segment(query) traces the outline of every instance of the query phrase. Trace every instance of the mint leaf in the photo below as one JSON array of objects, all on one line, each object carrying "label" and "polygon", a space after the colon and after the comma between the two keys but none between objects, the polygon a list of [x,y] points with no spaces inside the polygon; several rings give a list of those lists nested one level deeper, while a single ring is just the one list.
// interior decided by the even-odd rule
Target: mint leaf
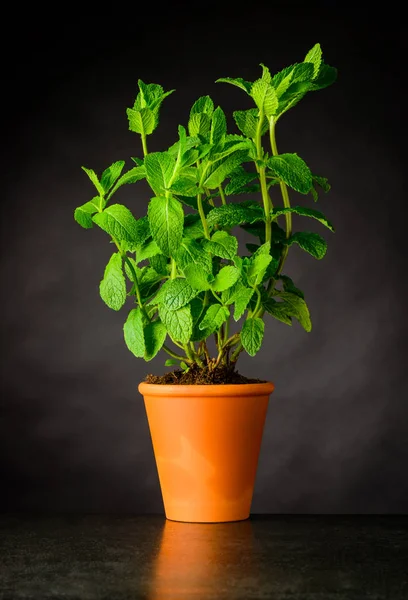
[{"label": "mint leaf", "polygon": [[199,98],[195,101],[190,111],[190,116],[194,114],[205,113],[211,118],[214,110],[214,104],[210,96],[206,95]]},{"label": "mint leaf", "polygon": [[283,154],[276,156],[270,157],[268,161],[268,165],[272,171],[290,187],[295,190],[303,194],[307,194],[310,192],[312,185],[312,175],[310,170],[306,163],[295,153],[290,154]]},{"label": "mint leaf", "polygon": [[301,248],[310,254],[317,259],[321,259],[325,256],[327,249],[327,244],[325,240],[318,234],[313,232],[295,232],[287,241],[288,245],[292,245],[293,243],[297,243]]},{"label": "mint leaf", "polygon": [[231,235],[224,231],[216,231],[212,236],[210,241],[205,241],[205,249],[212,254],[219,257],[226,259],[231,259],[237,254],[238,246],[238,242],[237,238]]},{"label": "mint leaf", "polygon": [[293,311],[289,305],[283,302],[277,302],[271,298],[266,298],[262,303],[264,309],[275,318],[280,321],[288,325],[292,326],[292,321]]},{"label": "mint leaf", "polygon": [[161,303],[167,308],[171,310],[177,310],[190,302],[199,292],[195,291],[186,280],[178,278],[169,281],[166,285],[166,289]]},{"label": "mint leaf", "polygon": [[[256,137],[258,122],[259,119],[258,114],[258,109],[252,107],[251,109],[233,112],[233,117],[239,130],[247,137],[252,139]],[[265,134],[269,127],[267,119],[264,119],[262,124],[261,135]]]},{"label": "mint leaf", "polygon": [[107,193],[119,177],[122,171],[126,161],[118,161],[114,163],[103,172],[101,178],[100,183],[106,194]]},{"label": "mint leaf", "polygon": [[312,63],[314,68],[313,73],[313,79],[318,75],[320,69],[322,58],[322,51],[319,43],[316,43],[307,54],[304,60],[305,63]]},{"label": "mint leaf", "polygon": [[114,253],[111,257],[105,269],[103,278],[100,284],[100,296],[107,305],[110,308],[116,311],[120,310],[126,301],[126,283],[122,267],[122,256],[118,253]]},{"label": "mint leaf", "polygon": [[159,321],[155,321],[148,324],[144,330],[145,348],[144,360],[149,361],[155,357],[162,347],[166,338],[167,334],[166,327]]},{"label": "mint leaf", "polygon": [[191,264],[186,266],[183,270],[186,279],[191,287],[198,292],[203,291],[210,289],[211,285],[209,280],[212,276],[207,272],[199,265]]},{"label": "mint leaf", "polygon": [[214,304],[209,307],[206,312],[204,317],[199,325],[199,330],[207,330],[211,332],[211,333],[217,330],[228,318],[230,313],[228,308],[219,304]]},{"label": "mint leaf", "polygon": [[199,215],[187,214],[184,220],[184,235],[188,238],[194,240],[204,237],[204,232],[201,221]]},{"label": "mint leaf", "polygon": [[190,308],[188,305],[173,311],[161,304],[159,307],[159,315],[167,330],[171,338],[176,341],[183,343],[187,343],[190,339],[192,332],[192,318]]},{"label": "mint leaf", "polygon": [[316,91],[314,90],[319,90],[329,86],[335,82],[337,78],[337,69],[326,64],[322,62],[319,72],[318,76],[314,79],[311,85],[311,90]]},{"label": "mint leaf", "polygon": [[285,68],[273,76],[272,81],[272,85],[275,89],[278,97],[279,98],[285,93],[289,86],[292,80],[293,74],[296,64],[295,65],[291,65]]},{"label": "mint leaf", "polygon": [[259,221],[264,221],[264,213],[261,206],[253,204],[249,206],[240,204],[229,204],[214,208],[207,214],[207,221],[210,227],[217,225],[222,228],[229,229],[235,226],[241,225],[245,223],[255,223]]},{"label": "mint leaf", "polygon": [[253,172],[251,173],[247,172],[242,168],[238,168],[240,169],[231,174],[230,180],[224,189],[226,195],[232,195],[236,194],[240,192],[244,186],[253,181],[258,177],[257,173]]},{"label": "mint leaf", "polygon": [[166,257],[161,254],[157,255],[150,258],[150,264],[153,269],[159,274],[164,275],[168,275],[170,271],[168,260]]},{"label": "mint leaf", "polygon": [[124,326],[124,336],[125,342],[129,350],[138,358],[144,358],[145,350],[145,344],[143,326],[143,318],[140,308],[135,308],[130,311]]},{"label": "mint leaf", "polygon": [[104,196],[105,191],[98,178],[94,170],[90,169],[87,168],[82,166],[83,171],[87,174],[89,178],[94,185],[100,196]]},{"label": "mint leaf", "polygon": [[260,254],[260,255],[252,257],[251,262],[247,274],[249,284],[253,286],[257,286],[261,284],[264,276],[268,267],[272,260],[272,256],[268,255]]},{"label": "mint leaf", "polygon": [[138,264],[144,260],[149,259],[162,253],[154,240],[150,240],[147,244],[137,247],[136,252],[136,264]]},{"label": "mint leaf", "polygon": [[247,93],[250,94],[252,86],[252,83],[244,80],[245,79],[239,78],[220,78],[216,80],[216,83],[221,82],[229,83],[230,84],[240,88],[241,89]]},{"label": "mint leaf", "polygon": [[129,125],[129,130],[142,135],[150,135],[154,131],[155,125],[155,117],[153,112],[149,107],[145,107],[139,110],[136,110],[129,108],[126,111],[128,117]]},{"label": "mint leaf", "polygon": [[291,311],[291,316],[297,319],[302,327],[308,332],[310,332],[312,327],[309,311],[306,303],[303,298],[299,297],[297,294],[293,294],[288,292],[280,292],[278,295],[284,302]]},{"label": "mint leaf", "polygon": [[155,153],[150,153],[146,156],[144,161],[147,180],[150,186],[157,196],[164,193],[167,189],[175,167],[175,158],[168,152],[153,152]]},{"label": "mint leaf", "polygon": [[234,320],[237,321],[242,317],[248,305],[248,304],[252,297],[254,292],[254,289],[247,288],[243,288],[236,296],[234,300]]},{"label": "mint leaf", "polygon": [[214,112],[212,116],[211,128],[210,139],[210,143],[215,144],[223,141],[225,137],[227,131],[226,118],[225,114],[221,108],[222,107],[217,107]]},{"label": "mint leaf", "polygon": [[115,204],[105,208],[103,212],[97,214],[92,217],[93,221],[102,229],[118,241],[123,240],[138,243],[138,233],[137,222],[136,220],[128,208],[119,204]]},{"label": "mint leaf", "polygon": [[192,114],[189,120],[188,124],[188,128],[190,136],[194,136],[199,135],[205,136],[210,130],[211,122],[209,115],[203,112],[201,113],[196,113]]},{"label": "mint leaf", "polygon": [[304,294],[300,289],[296,287],[292,279],[289,277],[285,275],[280,275],[279,278],[282,282],[284,291],[286,291],[295,294],[304,299]]},{"label": "mint leaf", "polygon": [[320,212],[316,210],[299,206],[294,206],[296,207],[273,209],[271,212],[272,219],[276,219],[278,216],[289,213],[295,213],[299,215],[313,218],[317,220],[322,224],[333,232],[334,232],[334,227],[330,221]]},{"label": "mint leaf", "polygon": [[317,183],[322,189],[325,193],[329,192],[331,188],[331,186],[329,183],[327,178],[314,175],[312,175],[313,182]]},{"label": "mint leaf", "polygon": [[148,209],[148,216],[152,237],[164,255],[171,256],[177,251],[182,240],[184,217],[183,209],[179,201],[171,197],[165,197],[156,197],[151,199]]},{"label": "mint leaf", "polygon": [[212,273],[212,261],[211,256],[207,253],[207,248],[203,247],[192,239],[188,238],[183,238],[181,244],[174,257],[180,269],[184,271],[188,266],[194,265],[203,272],[208,273]]},{"label": "mint leaf", "polygon": [[275,90],[269,82],[263,78],[261,78],[254,82],[251,89],[251,95],[255,102],[260,112],[262,112],[268,118],[277,113],[276,112],[278,107],[278,98]]},{"label": "mint leaf", "polygon": [[74,218],[79,225],[86,229],[92,228],[93,224],[92,215],[93,215],[100,210],[100,205],[101,197],[96,197],[90,201],[76,208],[74,212]]},{"label": "mint leaf", "polygon": [[259,318],[249,318],[244,322],[243,327],[241,333],[241,341],[243,346],[247,353],[251,356],[255,356],[259,350],[261,346],[263,340],[264,332],[264,322]]},{"label": "mint leaf", "polygon": [[237,150],[237,151],[225,158],[222,162],[220,161],[204,182],[204,186],[210,189],[218,188],[223,182],[227,176],[243,162],[248,160],[248,150]]},{"label": "mint leaf", "polygon": [[231,287],[236,283],[240,276],[240,272],[239,269],[233,266],[224,266],[215,277],[214,281],[211,284],[211,289],[216,292],[221,292]]},{"label": "mint leaf", "polygon": [[171,366],[178,365],[179,365],[180,361],[177,359],[167,359],[164,364],[169,367]]},{"label": "mint leaf", "polygon": [[138,166],[131,169],[120,177],[114,186],[111,190],[109,194],[109,198],[116,192],[118,188],[125,184],[131,184],[136,182],[146,177],[146,170],[144,166]]}]

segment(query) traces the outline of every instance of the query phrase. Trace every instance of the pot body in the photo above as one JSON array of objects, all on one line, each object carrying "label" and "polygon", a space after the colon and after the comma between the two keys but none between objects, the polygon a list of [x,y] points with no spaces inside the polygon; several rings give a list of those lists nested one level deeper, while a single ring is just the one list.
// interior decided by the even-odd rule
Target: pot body
[{"label": "pot body", "polygon": [[249,517],[259,454],[269,397],[274,388],[274,384],[269,383],[222,385],[164,385],[141,383],[138,390],[144,397],[145,405],[166,515],[167,519],[188,522],[222,522],[243,520]]}]

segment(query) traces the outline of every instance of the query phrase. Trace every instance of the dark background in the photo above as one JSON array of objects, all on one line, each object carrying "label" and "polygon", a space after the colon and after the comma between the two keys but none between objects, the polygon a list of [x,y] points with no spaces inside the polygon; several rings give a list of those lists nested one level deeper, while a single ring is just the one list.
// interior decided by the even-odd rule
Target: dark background
[{"label": "dark background", "polygon": [[[406,273],[404,249],[405,172],[406,36],[402,17],[391,3],[381,13],[338,2],[307,3],[301,8],[292,3],[248,3],[247,8],[215,2],[204,4],[110,6],[87,17],[61,6],[58,13],[12,14],[3,24],[3,111],[4,136],[1,255],[2,302],[1,503],[4,510],[161,512],[163,508],[144,407],[136,386],[147,372],[163,372],[163,355],[148,364],[134,358],[124,345],[122,327],[127,311],[113,312],[99,299],[98,286],[112,248],[101,230],[84,231],[73,220],[73,209],[93,197],[91,185],[80,168],[83,164],[99,173],[113,161],[142,155],[139,137],[129,131],[125,109],[134,103],[138,78],[178,90],[164,102],[159,130],[149,139],[149,150],[163,150],[176,140],[178,123],[187,124],[189,108],[198,96],[208,94],[228,112],[249,107],[249,101],[239,89],[213,82],[223,76],[257,79],[262,61],[274,72],[302,58],[315,42],[320,41],[326,62],[340,69],[336,85],[308,96],[277,126],[279,152],[298,152],[316,172],[329,177],[333,189],[318,206],[336,225],[335,235],[315,227],[330,242],[326,258],[319,262],[294,247],[285,270],[305,292],[314,323],[311,334],[268,319],[264,347],[255,360],[242,355],[240,372],[275,381],[261,452],[252,512],[289,513],[405,513],[408,508],[408,440]],[[144,183],[121,189],[115,200],[127,204],[136,216],[144,215],[150,194]]]}]

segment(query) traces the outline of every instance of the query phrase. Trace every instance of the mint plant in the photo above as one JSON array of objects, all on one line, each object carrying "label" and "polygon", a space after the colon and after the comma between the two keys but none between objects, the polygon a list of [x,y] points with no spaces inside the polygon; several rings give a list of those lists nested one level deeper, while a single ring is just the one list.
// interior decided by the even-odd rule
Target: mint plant
[{"label": "mint plant", "polygon": [[[132,158],[135,165],[122,175],[125,161],[115,162],[99,176],[91,169],[82,167],[96,189],[95,197],[75,210],[74,218],[86,230],[96,225],[107,233],[115,249],[105,269],[100,286],[100,295],[109,308],[117,311],[126,306],[128,312],[124,327],[124,339],[129,350],[137,357],[150,361],[161,349],[169,355],[166,365],[213,370],[220,366],[233,367],[243,349],[252,357],[259,351],[264,337],[264,318],[268,315],[290,326],[295,318],[306,331],[311,331],[311,319],[303,293],[283,270],[289,249],[295,244],[318,260],[326,254],[327,243],[318,233],[292,230],[292,214],[314,219],[333,232],[331,222],[318,210],[290,203],[290,190],[318,201],[319,193],[330,189],[327,179],[313,173],[303,159],[295,153],[279,154],[276,139],[276,126],[283,115],[309,93],[327,87],[336,80],[337,70],[323,62],[320,44],[316,44],[307,54],[304,61],[287,67],[274,75],[261,63],[262,75],[254,82],[225,77],[216,81],[234,85],[253,100],[254,108],[234,111],[233,118],[240,133],[228,133],[226,117],[221,107],[216,107],[208,95],[198,98],[191,109],[187,126],[178,125],[178,140],[166,151],[149,153],[147,139],[157,129],[162,101],[176,90],[165,92],[160,85],[138,81],[139,92],[132,108],[126,109],[130,130],[140,135],[143,158]],[[129,208],[112,200],[123,185],[136,183],[145,179],[153,192],[145,216],[136,220]],[[253,235],[254,241],[245,245],[249,253],[240,256],[238,240],[234,233],[238,227]],[[215,342],[216,353],[211,355],[209,339]],[[249,199],[241,200],[243,194],[249,194]]]}]

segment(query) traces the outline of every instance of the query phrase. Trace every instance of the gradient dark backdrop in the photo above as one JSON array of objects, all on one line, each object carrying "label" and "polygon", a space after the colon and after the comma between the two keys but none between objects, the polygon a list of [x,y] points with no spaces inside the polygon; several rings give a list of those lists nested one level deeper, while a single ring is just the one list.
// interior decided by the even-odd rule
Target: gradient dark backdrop
[{"label": "gradient dark backdrop", "polygon": [[[315,41],[321,43],[326,61],[340,69],[336,85],[308,96],[280,122],[277,133],[280,152],[295,151],[332,182],[332,190],[319,206],[336,225],[335,235],[321,231],[330,244],[326,258],[320,262],[293,248],[285,269],[305,292],[314,321],[311,334],[268,319],[264,347],[255,360],[243,355],[239,365],[242,373],[274,380],[276,387],[268,412],[252,512],[344,513],[406,512],[408,508],[408,441],[406,271],[403,251],[406,163],[403,151],[405,120],[403,90],[406,80],[406,38],[402,16],[389,6],[383,15],[332,1],[300,8],[277,3],[249,3],[248,12],[214,2],[201,6],[196,16],[191,6],[173,4],[160,14],[156,3],[149,14],[133,5],[91,18],[65,13],[48,21],[38,12],[26,16],[26,24],[10,25],[13,34],[3,52],[5,142],[3,163],[2,248],[1,274],[2,296],[1,504],[6,510],[161,512],[162,502],[143,403],[136,386],[148,371],[162,372],[162,355],[147,365],[130,354],[123,341],[122,326],[127,312],[110,311],[98,296],[98,286],[112,248],[101,230],[84,231],[72,220],[73,209],[94,195],[81,164],[100,172],[113,161],[141,154],[139,136],[129,132],[125,110],[135,99],[138,78],[178,89],[163,105],[161,126],[149,142],[151,151],[164,149],[175,140],[178,123],[187,123],[189,107],[198,96],[208,94],[228,112],[250,106],[241,90],[213,82],[220,76],[258,78],[262,61],[274,72],[302,58]],[[136,216],[144,215],[149,195],[146,185],[124,187],[116,199],[130,206]]]}]

